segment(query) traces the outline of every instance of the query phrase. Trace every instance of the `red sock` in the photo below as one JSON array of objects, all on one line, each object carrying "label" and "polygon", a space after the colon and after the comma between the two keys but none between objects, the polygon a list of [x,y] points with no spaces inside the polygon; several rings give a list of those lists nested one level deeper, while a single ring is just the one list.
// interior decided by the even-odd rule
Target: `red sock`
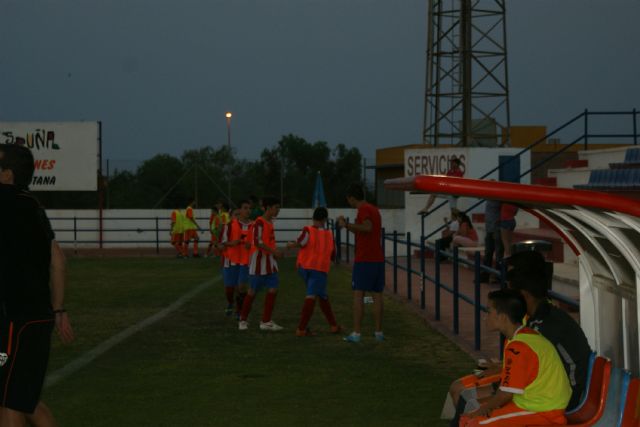
[{"label": "red sock", "polygon": [[274,308],[276,296],[276,293],[268,292],[266,293],[265,299],[264,312],[263,310],[262,322],[265,323],[271,321],[272,313]]},{"label": "red sock", "polygon": [[195,240],[193,246],[193,255],[196,256],[198,255],[198,240]]},{"label": "red sock", "polygon": [[183,241],[182,248],[182,255],[186,257],[188,256],[188,241],[184,242]]},{"label": "red sock", "polygon": [[300,323],[299,321],[298,329],[302,331],[306,330],[308,324],[313,312],[315,305],[315,298],[305,298],[301,314]]},{"label": "red sock", "polygon": [[336,326],[337,324],[330,304],[328,299],[319,298],[319,304],[321,309],[327,320],[331,327],[332,326]]},{"label": "red sock", "polygon": [[251,308],[255,295],[247,294],[247,295],[244,299],[241,315],[241,320],[246,321],[251,310]]},{"label": "red sock", "polygon": [[233,305],[234,287],[225,287],[225,293],[228,303],[229,306]]},{"label": "red sock", "polygon": [[237,312],[240,313],[242,309],[244,300],[247,294],[246,292],[240,292],[236,297],[236,304]]}]

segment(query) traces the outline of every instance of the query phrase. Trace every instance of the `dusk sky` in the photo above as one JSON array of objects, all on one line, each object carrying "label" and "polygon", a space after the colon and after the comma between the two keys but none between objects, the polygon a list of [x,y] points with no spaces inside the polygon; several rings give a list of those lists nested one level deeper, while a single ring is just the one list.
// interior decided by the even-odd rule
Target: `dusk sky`
[{"label": "dusk sky", "polygon": [[[0,121],[53,121],[100,120],[103,124],[103,159],[141,161],[161,152],[179,156],[185,149],[226,144],[225,110],[233,111],[232,144],[240,157],[256,159],[263,148],[274,146],[282,135],[293,133],[311,142],[325,140],[332,147],[339,143],[358,147],[367,159],[373,160],[377,148],[421,142],[426,54],[426,0],[64,0],[0,0]],[[512,125],[559,125],[585,109],[640,109],[640,1],[540,0],[507,2],[508,45]]]}]

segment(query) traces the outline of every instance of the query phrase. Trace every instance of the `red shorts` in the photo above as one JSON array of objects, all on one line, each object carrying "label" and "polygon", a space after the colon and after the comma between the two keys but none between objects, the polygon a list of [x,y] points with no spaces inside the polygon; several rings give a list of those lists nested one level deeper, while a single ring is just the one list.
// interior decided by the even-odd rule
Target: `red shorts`
[{"label": "red shorts", "polygon": [[459,427],[477,427],[481,426],[496,427],[522,427],[532,425],[566,425],[567,421],[564,415],[564,410],[556,410],[544,412],[532,412],[521,409],[515,403],[511,402],[502,407],[494,410],[493,410],[488,417],[483,416],[481,417],[469,418],[466,416],[461,416]]},{"label": "red shorts", "polygon": [[181,243],[183,238],[183,234],[181,233],[176,233],[171,235],[171,244],[177,244]]},{"label": "red shorts", "polygon": [[198,241],[199,240],[197,230],[193,229],[192,230],[188,230],[184,232],[184,242],[192,240]]}]

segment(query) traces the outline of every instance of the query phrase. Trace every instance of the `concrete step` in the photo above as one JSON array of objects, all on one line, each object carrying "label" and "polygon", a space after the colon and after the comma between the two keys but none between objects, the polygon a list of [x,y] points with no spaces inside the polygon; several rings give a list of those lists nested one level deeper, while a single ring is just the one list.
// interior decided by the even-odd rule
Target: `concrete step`
[{"label": "concrete step", "polygon": [[568,160],[564,162],[563,166],[566,168],[571,168],[588,167],[589,163],[587,159],[575,159],[573,160]]}]

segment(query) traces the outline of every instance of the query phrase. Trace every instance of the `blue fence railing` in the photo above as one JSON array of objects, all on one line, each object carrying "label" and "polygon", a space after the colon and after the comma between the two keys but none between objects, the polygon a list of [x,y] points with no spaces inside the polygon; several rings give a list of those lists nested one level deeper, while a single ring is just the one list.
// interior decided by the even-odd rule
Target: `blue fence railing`
[{"label": "blue fence railing", "polygon": [[[501,287],[505,286],[505,272],[482,265],[482,255],[480,251],[474,251],[472,261],[461,257],[457,246],[450,251],[441,250],[439,244],[429,245],[424,236],[420,236],[417,241],[413,240],[410,232],[400,234],[396,231],[386,234],[383,228],[382,247],[386,248],[388,243],[391,247],[389,255],[385,249],[385,263],[391,267],[393,294],[399,294],[399,285],[403,282],[406,287],[405,294],[408,301],[413,301],[414,283],[419,283],[419,305],[421,310],[427,310],[428,287],[431,287],[435,321],[441,321],[442,317],[441,303],[448,294],[451,298],[452,316],[452,332],[457,336],[460,332],[460,302],[473,306],[473,341],[475,350],[481,350],[482,329],[481,314],[489,309],[482,303],[482,294],[481,273],[486,272],[495,275]],[[349,255],[354,247],[350,241],[350,233],[333,227],[337,250],[337,261],[349,262]],[[460,291],[461,280],[460,267],[470,268],[473,273],[472,294],[466,294]],[[579,309],[579,302],[571,298],[556,292],[549,292],[549,297],[560,302],[573,309]],[[447,283],[442,280],[443,257],[451,258],[451,263],[445,264],[452,269],[451,282]],[[433,252],[433,275],[427,273],[427,251]],[[405,274],[404,280],[400,280],[400,274]],[[418,251],[415,261],[414,250]]]}]

